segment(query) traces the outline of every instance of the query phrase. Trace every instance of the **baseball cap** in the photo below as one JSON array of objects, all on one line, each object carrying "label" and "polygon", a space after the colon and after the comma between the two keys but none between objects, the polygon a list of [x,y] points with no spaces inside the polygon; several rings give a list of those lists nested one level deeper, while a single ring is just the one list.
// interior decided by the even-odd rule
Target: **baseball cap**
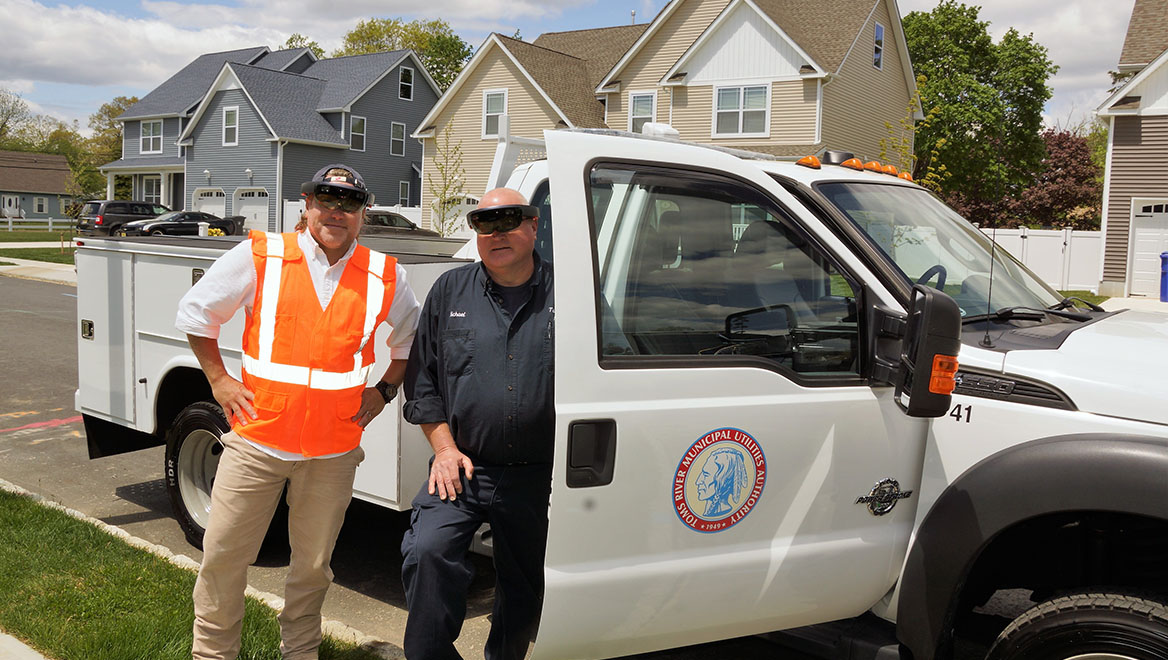
[{"label": "baseball cap", "polygon": [[361,175],[354,169],[346,165],[337,163],[324,166],[314,174],[311,180],[302,184],[300,192],[304,195],[313,194],[317,187],[322,185],[362,192],[368,194],[369,192]]}]

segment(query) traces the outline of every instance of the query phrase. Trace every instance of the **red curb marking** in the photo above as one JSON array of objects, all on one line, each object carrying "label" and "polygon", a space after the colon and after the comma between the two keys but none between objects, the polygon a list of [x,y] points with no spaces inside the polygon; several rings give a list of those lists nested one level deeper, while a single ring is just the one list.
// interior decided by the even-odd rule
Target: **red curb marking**
[{"label": "red curb marking", "polygon": [[0,433],[10,432],[34,428],[49,427],[53,427],[83,421],[81,416],[66,418],[28,424],[23,426],[6,429],[0,429]]}]

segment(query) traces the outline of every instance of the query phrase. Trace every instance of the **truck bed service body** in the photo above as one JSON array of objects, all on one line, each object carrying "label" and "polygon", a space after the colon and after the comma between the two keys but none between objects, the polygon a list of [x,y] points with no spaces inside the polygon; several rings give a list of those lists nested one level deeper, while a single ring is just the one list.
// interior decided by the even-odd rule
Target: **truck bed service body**
[{"label": "truck bed service body", "polygon": [[[991,660],[1166,660],[1168,638],[1168,316],[1128,311],[1111,313],[1063,299],[924,188],[859,164],[791,163],[672,140],[599,131],[549,131],[546,160],[514,165],[502,143],[492,182],[518,188],[543,212],[537,248],[556,265],[557,318],[555,459],[544,607],[534,658],[603,658],[784,629],[805,649],[832,658],[951,658],[957,640],[980,638],[974,610],[1000,590],[1023,590],[1033,606],[984,640]],[[167,469],[177,516],[197,542],[223,425],[208,413],[209,390],[173,321],[175,304],[201,270],[231,244],[224,239],[86,240],[78,251],[81,383],[77,396],[94,456],[168,441]],[[425,474],[428,446],[399,416],[382,415],[370,426],[356,496],[402,510]],[[419,244],[376,245],[400,257],[419,296],[457,259],[416,254]],[[239,346],[225,345],[237,366]]]}]

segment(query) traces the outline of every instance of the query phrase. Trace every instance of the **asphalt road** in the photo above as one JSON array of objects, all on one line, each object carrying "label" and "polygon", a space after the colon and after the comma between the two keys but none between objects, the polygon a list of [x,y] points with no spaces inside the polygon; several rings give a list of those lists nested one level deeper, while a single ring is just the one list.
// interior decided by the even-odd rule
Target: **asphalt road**
[{"label": "asphalt road", "polygon": [[[0,412],[0,477],[147,540],[199,561],[202,553],[188,544],[173,517],[163,479],[163,455],[161,447],[89,461],[82,423],[73,403],[78,376],[76,358],[77,328],[75,287],[0,276],[0,346],[4,347]],[[348,512],[334,556],[335,583],[324,604],[324,615],[400,648],[405,619],[404,598],[400,581],[400,538],[408,521],[403,514],[355,500]],[[761,638],[751,637],[635,657],[642,660],[697,660],[707,658],[802,660],[809,658]],[[477,577],[471,587],[467,620],[458,646],[465,658],[479,658],[489,625],[488,616],[493,598],[493,572],[488,559],[476,556]],[[278,542],[269,544],[249,573],[249,583],[257,589],[280,595],[288,556],[287,546]]]}]

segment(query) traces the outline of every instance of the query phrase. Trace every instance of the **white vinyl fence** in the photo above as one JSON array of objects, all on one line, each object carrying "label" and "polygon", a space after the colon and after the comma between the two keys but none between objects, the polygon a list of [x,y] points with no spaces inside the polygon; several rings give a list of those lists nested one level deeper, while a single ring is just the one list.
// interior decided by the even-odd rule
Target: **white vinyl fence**
[{"label": "white vinyl fence", "polygon": [[50,218],[38,219],[32,219],[5,217],[0,219],[0,229],[5,229],[10,232],[14,230],[46,230],[50,231],[59,230],[72,230],[76,225],[77,221],[71,218],[57,219]]},{"label": "white vinyl fence", "polygon": [[984,235],[993,237],[999,246],[1014,256],[1052,287],[1058,290],[1089,290],[1094,292],[1098,289],[1102,250],[1102,231],[1076,231],[1069,228],[1058,230],[1037,230],[1020,228],[1016,229],[982,229]]}]

